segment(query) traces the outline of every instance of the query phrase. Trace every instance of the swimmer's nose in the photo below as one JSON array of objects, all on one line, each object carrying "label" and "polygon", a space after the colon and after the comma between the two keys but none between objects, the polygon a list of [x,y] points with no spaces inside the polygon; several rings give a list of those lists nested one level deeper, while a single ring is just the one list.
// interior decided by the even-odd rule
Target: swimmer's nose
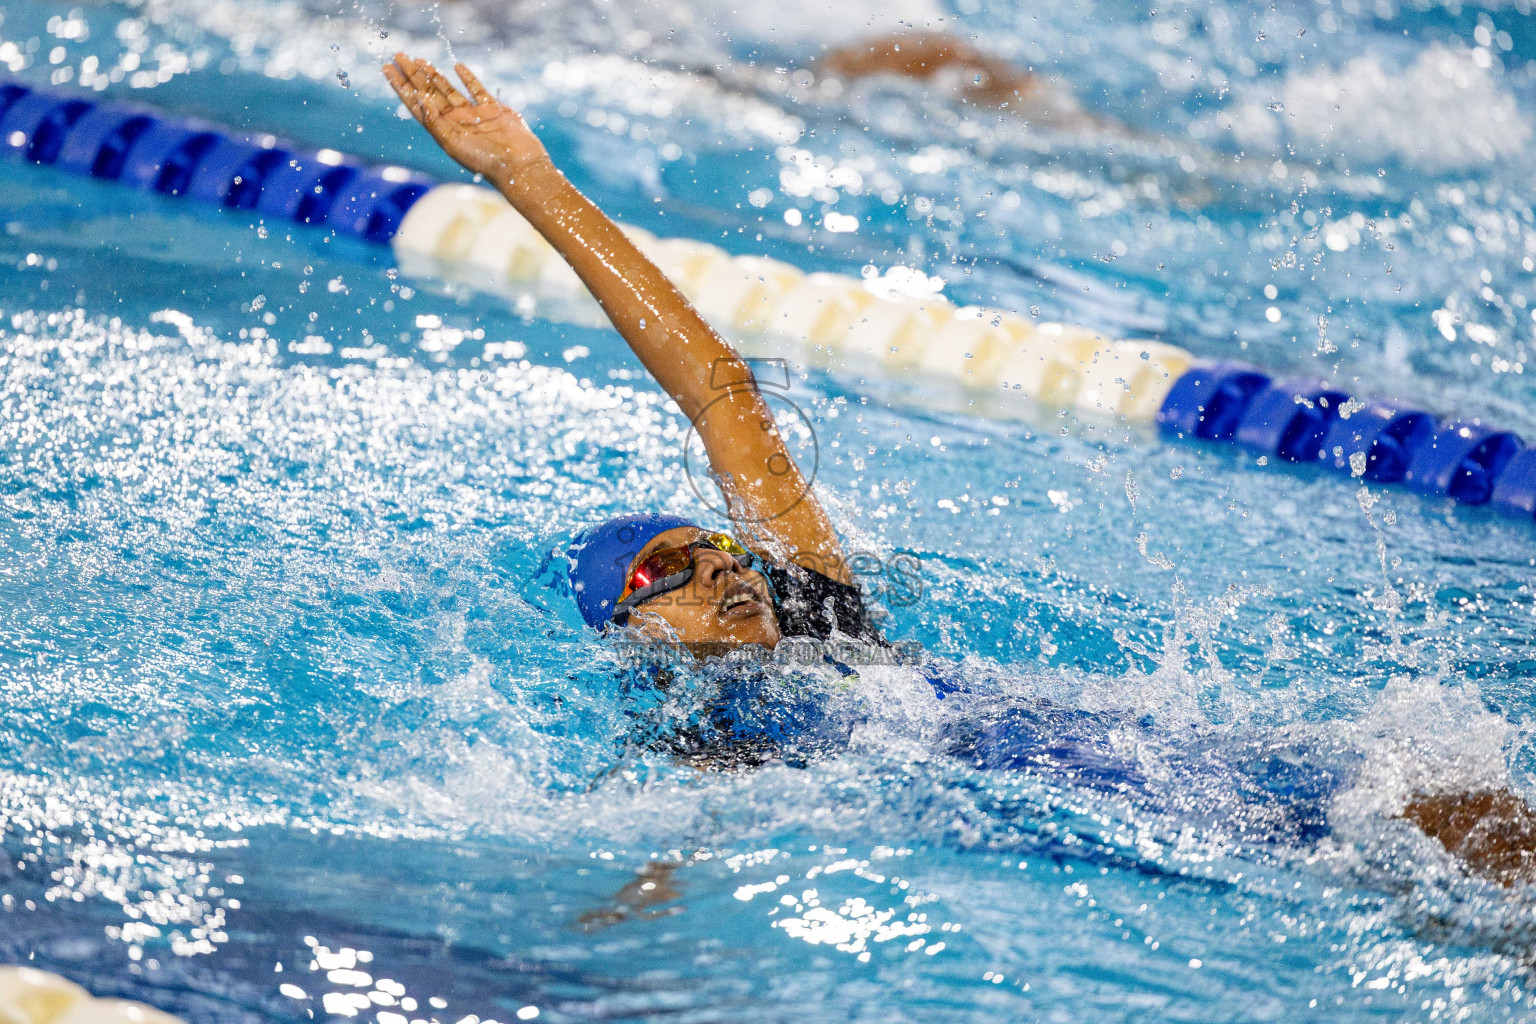
[{"label": "swimmer's nose", "polygon": [[695,571],[700,587],[711,588],[728,581],[722,578],[744,571],[733,555],[726,552],[704,548],[695,551]]}]

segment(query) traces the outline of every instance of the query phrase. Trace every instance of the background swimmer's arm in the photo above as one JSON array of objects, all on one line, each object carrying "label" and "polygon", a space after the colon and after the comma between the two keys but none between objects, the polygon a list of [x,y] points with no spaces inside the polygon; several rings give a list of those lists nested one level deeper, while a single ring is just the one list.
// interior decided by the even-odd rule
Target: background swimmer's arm
[{"label": "background swimmer's arm", "polygon": [[680,898],[682,894],[673,884],[673,877],[680,864],[672,862],[651,862],[642,866],[631,880],[618,891],[607,906],[581,914],[576,921],[583,931],[595,932],[634,918],[653,919],[682,913],[685,908],[680,905],[668,907],[662,906]]},{"label": "background swimmer's arm", "polygon": [[554,167],[545,149],[517,112],[497,102],[464,65],[455,67],[471,95],[467,99],[432,66],[400,54],[383,71],[400,98],[449,155],[470,170],[484,175],[571,265],[648,370],[698,429],[716,475],[727,481],[734,519],[763,531],[790,549],[781,554],[843,583],[853,582],[829,518],[807,487],[757,388],[739,386],[753,380],[748,366],[620,229]]},{"label": "background swimmer's arm", "polygon": [[1006,62],[978,51],[959,38],[945,33],[905,32],[862,41],[835,49],[820,59],[817,65],[846,78],[857,78],[879,74],[889,74],[925,80],[945,71],[952,71],[966,77],[961,87],[965,96],[975,102],[1003,106],[1015,101],[1026,101],[1040,89],[1040,83],[1032,73],[1014,68]]}]

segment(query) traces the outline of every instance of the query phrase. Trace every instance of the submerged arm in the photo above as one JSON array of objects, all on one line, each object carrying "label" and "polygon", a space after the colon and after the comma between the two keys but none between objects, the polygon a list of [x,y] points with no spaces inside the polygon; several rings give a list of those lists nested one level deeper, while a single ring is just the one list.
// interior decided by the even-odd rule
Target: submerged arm
[{"label": "submerged arm", "polygon": [[484,175],[571,265],[640,360],[699,431],[715,475],[724,481],[736,521],[757,524],[789,548],[789,555],[842,582],[852,582],[830,520],[808,488],[741,356],[707,324],[675,286],[596,205],[564,177],[518,113],[496,101],[463,65],[456,66],[471,95],[467,99],[430,65],[398,53],[384,73],[407,107],[445,150],[468,169]]},{"label": "submerged arm", "polygon": [[1447,851],[1457,856],[1476,873],[1507,887],[1536,882],[1536,812],[1519,797],[1508,790],[1484,790],[1473,792],[1430,794],[1415,794],[1405,807],[1403,816],[1441,843]]}]

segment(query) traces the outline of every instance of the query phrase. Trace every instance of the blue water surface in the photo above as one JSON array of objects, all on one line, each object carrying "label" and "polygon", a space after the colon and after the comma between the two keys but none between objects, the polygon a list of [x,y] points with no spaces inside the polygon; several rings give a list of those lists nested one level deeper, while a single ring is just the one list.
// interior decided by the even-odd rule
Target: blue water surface
[{"label": "blue water surface", "polygon": [[[548,558],[583,523],[639,507],[704,516],[683,469],[688,426],[610,329],[568,324],[552,310],[402,275],[387,250],[11,162],[0,168],[0,656],[8,713],[0,727],[0,962],[28,962],[197,1021],[950,1021],[1505,1020],[1531,1017],[1532,898],[1472,878],[1398,816],[1410,792],[1503,786],[1531,796],[1536,534],[1528,523],[1240,453],[1166,442],[1145,428],[797,362],[789,398],[811,422],[820,456],[816,484],[898,638],[923,649],[915,664],[682,666],[667,685],[581,628]],[[956,4],[950,28],[1067,88],[1096,120],[1061,131],[891,80],[831,93],[794,81],[817,42],[758,29],[723,5],[213,3],[177,0],[71,6],[21,0],[3,8],[0,59],[22,81],[113,96],[462,179],[397,107],[373,69],[393,47],[469,60],[530,116],[571,178],[610,211],[646,228],[844,274],[920,270],[953,297],[1186,346],[1536,433],[1532,299],[1536,37],[1524,5],[1286,2]],[[794,737],[734,767],[710,753],[718,729]],[[882,568],[920,564],[920,595]],[[873,22],[885,7],[853,5],[836,18]],[[856,216],[857,231],[829,231],[829,213]]]}]

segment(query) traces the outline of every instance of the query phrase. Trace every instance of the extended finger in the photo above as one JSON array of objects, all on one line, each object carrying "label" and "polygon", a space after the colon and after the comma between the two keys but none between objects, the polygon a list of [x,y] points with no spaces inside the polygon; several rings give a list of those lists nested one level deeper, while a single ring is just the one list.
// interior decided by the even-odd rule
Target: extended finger
[{"label": "extended finger", "polygon": [[437,69],[427,61],[407,57],[408,64],[406,70],[409,77],[425,97],[432,99],[445,108],[467,102]]},{"label": "extended finger", "polygon": [[424,82],[424,78],[417,78],[422,73],[418,70],[420,62],[419,62],[402,51],[398,51],[394,54],[393,62],[404,78],[411,82],[419,88]]},{"label": "extended finger", "polygon": [[402,103],[416,120],[424,122],[430,116],[424,104],[421,92],[396,64],[389,64],[384,66],[384,74]]},{"label": "extended finger", "polygon": [[415,95],[416,91],[406,78],[401,70],[394,62],[383,64],[382,69],[384,76],[402,102],[409,104],[411,98]]},{"label": "extended finger", "polygon": [[445,106],[432,102],[430,97],[425,96],[407,82],[404,87],[407,91],[400,94],[402,102],[412,117],[430,133],[441,142],[441,128],[444,123]]},{"label": "extended finger", "polygon": [[471,70],[464,63],[455,63],[456,72],[464,83],[475,102],[480,103],[495,102],[494,98]]},{"label": "extended finger", "polygon": [[383,72],[386,79],[391,86],[403,105],[415,116],[419,118],[420,99],[419,92],[408,80],[397,66],[392,63],[384,66]]},{"label": "extended finger", "polygon": [[396,53],[396,64],[399,65],[407,79],[417,92],[419,102],[422,110],[435,115],[447,110],[451,105],[435,86],[432,77],[435,71],[428,62],[408,57],[403,53]]},{"label": "extended finger", "polygon": [[426,66],[433,90],[450,106],[461,106],[469,104],[469,100],[462,95],[459,91],[444,75],[431,65]]}]

